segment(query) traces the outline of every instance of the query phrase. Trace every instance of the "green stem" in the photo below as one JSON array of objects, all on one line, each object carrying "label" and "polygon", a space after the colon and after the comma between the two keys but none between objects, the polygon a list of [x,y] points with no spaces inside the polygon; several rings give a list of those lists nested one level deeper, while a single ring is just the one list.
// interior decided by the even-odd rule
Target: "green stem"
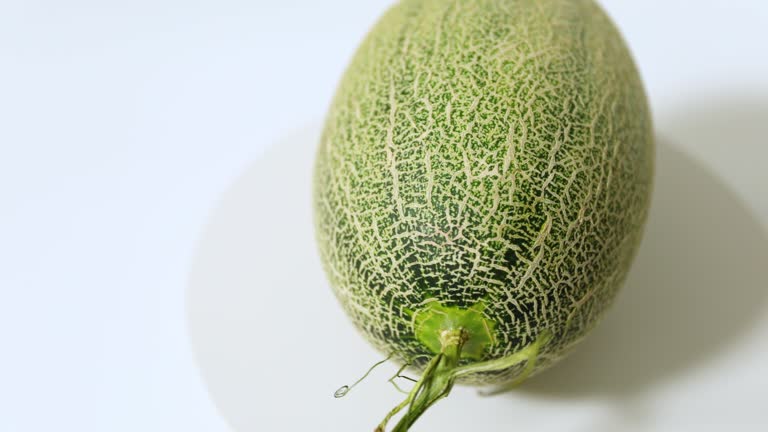
[{"label": "green stem", "polygon": [[462,328],[443,331],[440,337],[442,348],[441,353],[434,357],[428,364],[424,372],[404,401],[392,410],[378,426],[375,432],[384,432],[388,421],[399,411],[408,406],[408,410],[395,427],[392,432],[406,432],[423,413],[436,402],[449,394],[454,384],[455,380],[453,373],[457,366],[461,355],[461,350],[468,337],[467,332]]},{"label": "green stem", "polygon": [[404,401],[391,410],[375,430],[375,432],[385,432],[387,424],[395,415],[407,406],[408,410],[391,432],[407,432],[414,423],[424,412],[442,398],[448,396],[457,378],[475,373],[500,371],[516,365],[524,361],[528,362],[524,371],[514,384],[518,384],[528,377],[535,367],[535,361],[542,346],[551,340],[552,334],[545,330],[536,340],[525,348],[511,355],[497,359],[461,366],[459,364],[462,349],[469,335],[464,328],[445,330],[440,334],[441,352],[430,360],[424,372]]},{"label": "green stem", "polygon": [[[493,372],[506,369],[516,365],[524,361],[528,361],[535,360],[541,347],[547,343],[552,339],[552,335],[551,331],[547,330],[541,333],[534,342],[517,352],[501,358],[471,364],[457,368],[454,372],[455,376],[458,377],[484,372]],[[532,371],[528,371],[528,375]]]}]

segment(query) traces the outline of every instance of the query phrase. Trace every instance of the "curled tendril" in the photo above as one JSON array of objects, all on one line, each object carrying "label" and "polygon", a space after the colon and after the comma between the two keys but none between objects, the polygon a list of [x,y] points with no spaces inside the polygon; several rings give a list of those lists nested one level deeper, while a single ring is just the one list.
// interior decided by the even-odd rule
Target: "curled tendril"
[{"label": "curled tendril", "polygon": [[344,385],[338,389],[334,392],[334,396],[335,398],[339,398],[343,397],[349,392],[350,388],[348,385]]},{"label": "curled tendril", "polygon": [[334,398],[341,398],[347,395],[351,389],[358,385],[361,382],[376,368],[381,365],[385,363],[393,357],[394,353],[391,353],[384,359],[378,362],[371,366],[365,374],[351,385],[345,385],[341,387],[334,392]]}]

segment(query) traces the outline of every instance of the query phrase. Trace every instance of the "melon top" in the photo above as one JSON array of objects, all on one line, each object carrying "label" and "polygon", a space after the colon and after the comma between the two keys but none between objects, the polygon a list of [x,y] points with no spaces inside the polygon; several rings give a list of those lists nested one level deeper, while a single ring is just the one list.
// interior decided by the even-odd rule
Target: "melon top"
[{"label": "melon top", "polygon": [[[652,186],[654,147],[651,121],[642,83],[627,47],[607,15],[592,0],[401,0],[386,13],[364,40],[344,75],[328,113],[315,163],[314,198],[316,232],[322,261],[337,298],[354,323],[376,348],[419,366],[437,351],[440,328],[458,323],[473,330],[461,363],[499,358],[524,348],[546,329],[554,335],[542,348],[536,371],[549,366],[592,329],[611,302],[626,276],[641,237]],[[478,373],[466,378],[468,383],[485,384],[511,379],[522,367],[513,367],[501,373]]]}]

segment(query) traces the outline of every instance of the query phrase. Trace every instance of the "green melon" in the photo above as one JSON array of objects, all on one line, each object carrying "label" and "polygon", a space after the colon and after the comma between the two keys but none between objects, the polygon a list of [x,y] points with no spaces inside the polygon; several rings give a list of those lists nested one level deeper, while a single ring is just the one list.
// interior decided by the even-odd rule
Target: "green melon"
[{"label": "green melon", "polygon": [[395,430],[405,430],[425,408],[447,394],[454,381],[479,385],[514,383],[555,363],[596,325],[622,285],[641,239],[652,187],[654,150],[652,126],[643,85],[627,47],[607,15],[591,0],[401,0],[383,16],[364,40],[345,73],[330,108],[316,157],[314,180],[315,224],[321,259],[337,298],[356,326],[376,348],[425,373],[407,401],[411,409]]}]

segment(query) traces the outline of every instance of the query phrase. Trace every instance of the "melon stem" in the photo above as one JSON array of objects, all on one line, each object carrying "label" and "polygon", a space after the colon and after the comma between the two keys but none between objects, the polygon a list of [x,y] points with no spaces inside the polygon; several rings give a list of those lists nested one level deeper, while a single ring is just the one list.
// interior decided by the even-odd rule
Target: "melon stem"
[{"label": "melon stem", "polygon": [[[548,331],[543,331],[534,342],[519,351],[504,357],[463,366],[459,366],[462,349],[470,334],[463,328],[443,330],[440,336],[441,352],[431,359],[420,378],[404,400],[389,412],[375,430],[375,432],[385,432],[388,422],[398,413],[407,407],[409,408],[391,432],[406,432],[424,412],[442,398],[448,396],[457,378],[477,373],[502,371],[523,362],[528,362],[519,377],[501,388],[501,390],[507,390],[517,386],[530,376],[535,367],[538,356],[542,347],[552,339],[552,333]],[[489,394],[496,394],[498,390]]]},{"label": "melon stem", "polygon": [[468,332],[462,328],[458,329],[444,330],[440,336],[442,348],[440,353],[431,359],[421,377],[410,392],[407,398],[387,414],[383,421],[376,428],[375,432],[384,432],[387,424],[392,417],[407,406],[408,410],[391,432],[406,432],[421,415],[436,402],[449,394],[455,382],[454,371],[458,366],[462,348],[468,337]]}]

